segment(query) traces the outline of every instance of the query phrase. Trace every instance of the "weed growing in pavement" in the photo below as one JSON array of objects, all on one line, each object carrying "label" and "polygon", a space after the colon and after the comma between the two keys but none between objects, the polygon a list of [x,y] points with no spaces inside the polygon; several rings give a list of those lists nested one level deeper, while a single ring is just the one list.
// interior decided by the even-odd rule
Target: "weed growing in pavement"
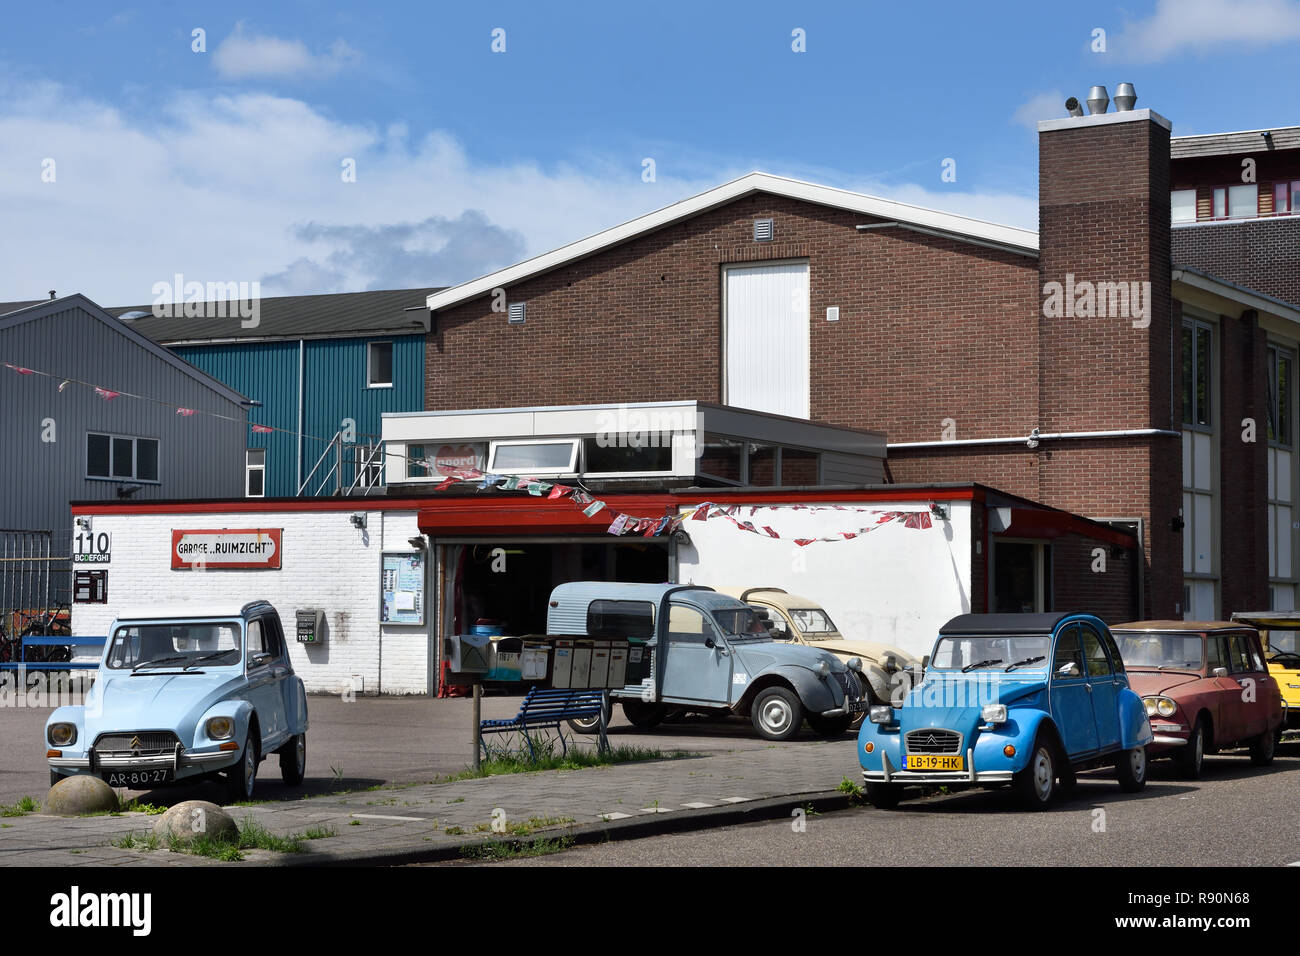
[{"label": "weed growing in pavement", "polygon": [[24,796],[13,804],[9,805],[0,805],[0,817],[16,817],[35,812],[40,811],[40,803],[30,796]]},{"label": "weed growing in pavement", "polygon": [[562,852],[573,846],[574,840],[570,837],[562,837],[553,840],[539,839],[529,841],[513,842],[495,841],[461,848],[461,854],[464,858],[486,862],[490,862],[515,858],[543,856]]},{"label": "weed growing in pavement", "polygon": [[349,822],[349,826],[358,826],[362,825],[362,821],[354,819]]},{"label": "weed growing in pavement", "polygon": [[284,853],[302,853],[306,841],[336,836],[336,831],[329,827],[314,827],[302,832],[283,837],[273,834],[248,815],[243,820],[237,840],[216,837],[203,833],[190,842],[183,842],[174,834],[168,837],[165,842],[152,832],[141,836],[131,832],[109,842],[111,846],[126,849],[156,850],[165,846],[169,851],[206,857],[225,862],[237,862],[244,859],[243,850],[260,849]]},{"label": "weed growing in pavement", "polygon": [[863,787],[859,784],[844,775],[841,782],[836,788],[838,791],[847,795],[851,805],[859,804],[864,800],[865,794]]},{"label": "weed growing in pavement", "polygon": [[454,825],[444,828],[444,832],[448,835],[463,835],[467,832],[462,827]]},{"label": "weed growing in pavement", "polygon": [[678,759],[697,755],[687,751],[669,751],[637,746],[617,746],[602,754],[595,750],[571,750],[566,754],[557,754],[538,749],[535,756],[531,756],[525,751],[496,751],[476,769],[471,768],[442,778],[437,782],[442,783],[481,778],[495,775],[550,770],[573,770],[631,762]]}]

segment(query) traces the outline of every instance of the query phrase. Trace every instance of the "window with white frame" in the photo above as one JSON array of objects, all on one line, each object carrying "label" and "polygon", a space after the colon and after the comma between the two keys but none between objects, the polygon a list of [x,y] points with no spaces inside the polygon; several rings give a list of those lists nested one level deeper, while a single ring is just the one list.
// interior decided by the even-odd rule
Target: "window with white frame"
[{"label": "window with white frame", "polygon": [[394,384],[393,367],[393,342],[370,342],[367,346],[367,386],[373,388],[390,387]]},{"label": "window with white frame", "polygon": [[246,497],[265,497],[265,487],[266,448],[251,448],[246,450]]},{"label": "window with white frame", "polygon": [[1268,421],[1268,457],[1267,494],[1270,600],[1271,609],[1290,610],[1295,609],[1294,552],[1294,534],[1292,529],[1294,510],[1294,446],[1293,427],[1294,383],[1294,352],[1280,345],[1270,343],[1267,349]]},{"label": "window with white frame", "polygon": [[557,439],[528,439],[493,441],[490,445],[488,471],[497,474],[549,477],[576,473],[578,454],[582,439],[576,438]]},{"label": "window with white frame", "polygon": [[115,480],[129,480],[154,483],[159,482],[159,441],[156,439],[92,432],[87,434],[86,455],[86,474],[88,478]]},{"label": "window with white frame", "polygon": [[1184,318],[1182,336],[1183,503],[1183,522],[1184,618],[1192,620],[1213,620],[1216,616],[1218,561],[1215,522],[1216,480],[1213,407],[1213,326],[1201,320]]},{"label": "window with white frame", "polygon": [[1195,221],[1197,217],[1196,190],[1192,189],[1184,189],[1171,191],[1171,217],[1173,222]]}]

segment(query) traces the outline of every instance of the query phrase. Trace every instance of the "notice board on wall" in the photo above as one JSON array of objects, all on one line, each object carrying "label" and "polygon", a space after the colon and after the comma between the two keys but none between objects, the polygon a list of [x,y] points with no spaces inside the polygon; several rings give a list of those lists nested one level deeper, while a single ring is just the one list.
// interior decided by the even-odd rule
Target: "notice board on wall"
[{"label": "notice board on wall", "polygon": [[425,622],[425,555],[421,552],[385,552],[382,556],[380,623],[422,626]]}]

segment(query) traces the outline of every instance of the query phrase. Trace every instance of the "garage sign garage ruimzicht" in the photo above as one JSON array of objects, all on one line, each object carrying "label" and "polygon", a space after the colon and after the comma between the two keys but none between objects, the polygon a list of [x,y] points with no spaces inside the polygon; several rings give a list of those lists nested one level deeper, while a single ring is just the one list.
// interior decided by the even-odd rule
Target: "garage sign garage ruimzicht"
[{"label": "garage sign garage ruimzicht", "polygon": [[277,570],[281,568],[281,545],[282,529],[207,529],[187,530],[173,529],[171,545],[171,569],[188,569]]}]

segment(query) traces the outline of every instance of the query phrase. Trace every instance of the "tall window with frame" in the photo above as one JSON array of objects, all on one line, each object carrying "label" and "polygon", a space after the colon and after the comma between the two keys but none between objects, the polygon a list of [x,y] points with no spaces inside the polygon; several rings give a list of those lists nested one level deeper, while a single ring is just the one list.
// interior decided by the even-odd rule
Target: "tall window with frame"
[{"label": "tall window with frame", "polygon": [[1216,492],[1214,457],[1214,331],[1210,323],[1184,317],[1182,328],[1182,385],[1181,398],[1183,433],[1183,517],[1184,618],[1191,620],[1212,620],[1216,617],[1218,565],[1214,499]]},{"label": "tall window with frame", "polygon": [[246,452],[246,497],[265,497],[266,448],[248,448]]},{"label": "tall window with frame", "polygon": [[1294,536],[1292,529],[1295,496],[1294,487],[1294,382],[1295,352],[1281,345],[1270,343],[1267,350],[1268,421],[1267,425],[1268,455],[1267,497],[1269,552],[1270,610],[1294,610],[1296,606],[1296,583],[1294,577]]}]

